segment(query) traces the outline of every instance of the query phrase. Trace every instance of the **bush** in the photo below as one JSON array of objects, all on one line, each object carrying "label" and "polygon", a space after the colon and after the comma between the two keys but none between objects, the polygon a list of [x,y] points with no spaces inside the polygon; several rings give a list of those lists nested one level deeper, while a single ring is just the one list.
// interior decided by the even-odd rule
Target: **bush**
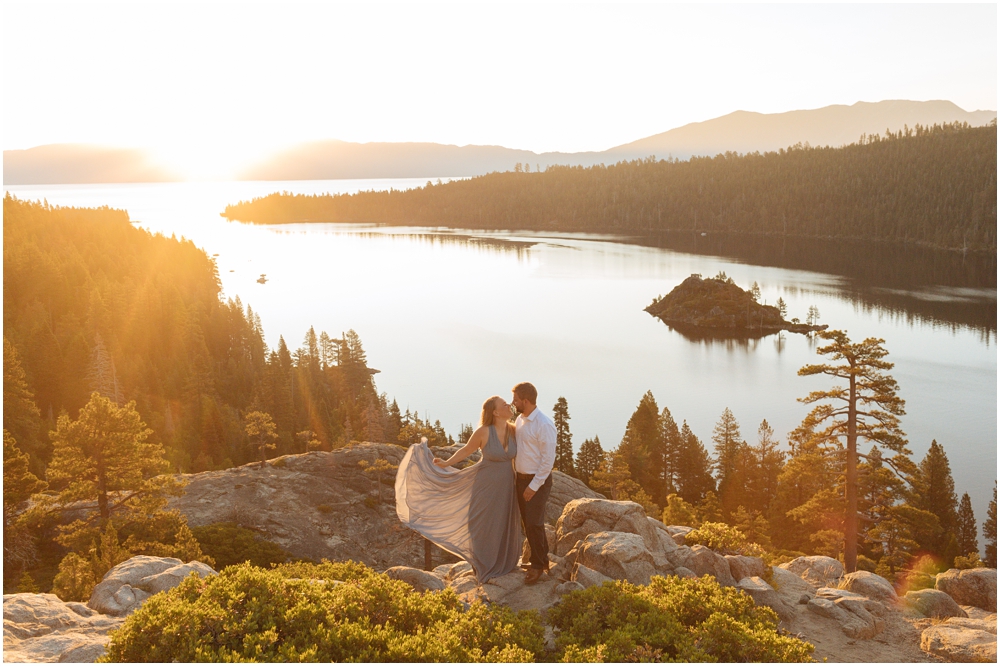
[{"label": "bush", "polygon": [[205,555],[214,560],[216,568],[221,569],[227,566],[249,561],[253,565],[266,568],[286,561],[290,555],[276,544],[261,538],[253,531],[228,522],[190,528]]},{"label": "bush", "polygon": [[416,593],[411,586],[353,563],[294,564],[266,570],[246,564],[231,566],[218,575],[205,578],[190,576],[174,589],[152,597],[115,632],[101,662],[157,661],[168,662],[222,661],[311,662],[357,661],[368,662],[428,661],[471,662],[532,662],[544,649],[544,632],[537,612],[515,613],[508,608],[475,603],[467,609],[452,591]]},{"label": "bush", "polygon": [[556,644],[563,662],[671,661],[794,662],[809,660],[814,646],[778,632],[778,616],[769,608],[756,606],[752,598],[738,590],[721,586],[710,576],[694,579],[654,576],[649,586],[638,586],[622,581],[609,582],[570,594],[549,611],[549,618],[557,632]]},{"label": "bush", "polygon": [[762,557],[764,552],[760,545],[750,542],[741,531],[724,523],[708,522],[685,535],[685,545],[691,545],[700,544],[723,554],[742,555]]},{"label": "bush", "polygon": [[966,556],[957,556],[954,560],[954,567],[958,569],[971,569],[985,567],[986,565],[981,559],[978,552],[973,551]]}]

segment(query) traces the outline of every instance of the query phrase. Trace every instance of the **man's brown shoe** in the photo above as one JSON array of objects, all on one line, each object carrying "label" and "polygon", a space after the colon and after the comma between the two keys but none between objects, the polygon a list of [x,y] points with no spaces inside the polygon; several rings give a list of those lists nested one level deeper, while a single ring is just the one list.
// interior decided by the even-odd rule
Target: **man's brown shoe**
[{"label": "man's brown shoe", "polygon": [[539,580],[544,572],[542,569],[529,569],[525,577],[525,585],[531,585],[536,584]]}]

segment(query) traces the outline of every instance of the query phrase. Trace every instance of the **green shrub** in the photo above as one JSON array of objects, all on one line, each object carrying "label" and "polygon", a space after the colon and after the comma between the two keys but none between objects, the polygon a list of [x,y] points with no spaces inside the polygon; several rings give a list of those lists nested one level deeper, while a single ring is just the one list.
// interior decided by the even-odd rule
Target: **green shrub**
[{"label": "green shrub", "polygon": [[[153,596],[114,633],[101,662],[168,661],[365,662],[436,661],[462,662],[532,662],[544,649],[544,632],[537,612],[516,613],[505,607],[475,603],[467,609],[452,591],[417,593],[408,585],[354,563],[295,564],[265,570],[245,564],[228,567],[221,574],[202,579],[192,575],[172,590]],[[346,580],[340,583],[330,576],[340,573]]]},{"label": "green shrub", "polygon": [[206,555],[214,559],[216,568],[220,570],[224,567],[249,561],[253,565],[261,567],[269,567],[274,564],[285,562],[290,555],[276,544],[261,538],[254,531],[240,527],[234,523],[216,523],[204,526],[191,528],[192,532]]},{"label": "green shrub", "polygon": [[685,545],[691,545],[700,544],[724,554],[742,555],[762,557],[764,552],[760,545],[750,542],[741,531],[725,523],[707,522],[685,535]]},{"label": "green shrub", "polygon": [[655,576],[649,586],[638,586],[622,581],[609,582],[570,594],[549,611],[548,617],[557,632],[556,645],[564,662],[676,661],[793,662],[810,660],[813,646],[798,639],[779,634],[778,617],[771,608],[756,606],[752,598],[739,590],[720,586],[714,578],[687,579]]}]

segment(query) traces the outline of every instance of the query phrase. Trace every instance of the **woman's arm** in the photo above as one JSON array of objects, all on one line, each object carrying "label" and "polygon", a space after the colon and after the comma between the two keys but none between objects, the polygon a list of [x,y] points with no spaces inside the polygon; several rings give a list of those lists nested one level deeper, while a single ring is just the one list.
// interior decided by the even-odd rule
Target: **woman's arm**
[{"label": "woman's arm", "polygon": [[434,464],[443,468],[455,465],[465,459],[470,455],[481,447],[485,441],[487,427],[481,427],[474,432],[467,444],[457,451],[446,461],[439,458],[434,458]]}]

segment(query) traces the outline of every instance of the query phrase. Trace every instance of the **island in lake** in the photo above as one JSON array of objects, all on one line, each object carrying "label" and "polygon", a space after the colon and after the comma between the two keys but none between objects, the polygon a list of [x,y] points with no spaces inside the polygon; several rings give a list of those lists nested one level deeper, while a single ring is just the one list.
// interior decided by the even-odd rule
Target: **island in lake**
[{"label": "island in lake", "polygon": [[802,324],[798,320],[786,321],[780,307],[758,303],[758,294],[753,290],[744,290],[723,274],[705,280],[699,274],[693,274],[665,296],[655,299],[645,310],[665,323],[679,328],[710,329],[714,332],[737,336],[772,333],[784,330],[799,333],[807,333],[826,329],[828,325],[818,325],[813,322]]}]

